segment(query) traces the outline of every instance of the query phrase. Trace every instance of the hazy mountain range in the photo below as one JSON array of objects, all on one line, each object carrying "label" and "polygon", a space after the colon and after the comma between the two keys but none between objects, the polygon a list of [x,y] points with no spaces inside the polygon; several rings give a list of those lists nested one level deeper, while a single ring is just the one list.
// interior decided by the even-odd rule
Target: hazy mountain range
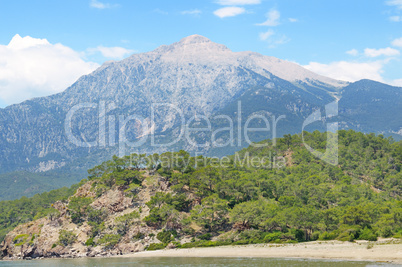
[{"label": "hazy mountain range", "polygon": [[[247,145],[244,136],[239,136],[238,126],[245,123],[251,115],[258,115],[249,125],[256,127],[264,125],[266,117],[272,123],[272,117],[286,116],[278,122],[277,135],[301,132],[303,121],[318,108],[323,108],[326,104],[339,100],[339,113],[336,119],[341,128],[399,136],[402,134],[402,105],[401,88],[366,80],[350,83],[324,77],[307,70],[297,64],[252,52],[233,52],[225,46],[198,35],[193,35],[171,45],[162,46],[151,52],[135,54],[123,60],[107,62],[91,74],[83,76],[62,93],[30,100],[0,110],[0,182],[0,199],[9,199],[25,195],[29,195],[65,185],[69,185],[85,177],[86,169],[123,150],[118,144],[122,132],[127,133],[127,140],[134,142],[144,139],[144,144],[134,148],[125,147],[123,152],[158,152],[169,150],[185,149],[211,155],[221,155],[233,152]],[[235,145],[228,144],[222,147],[214,147],[207,132],[198,132],[191,137],[204,145],[197,149],[187,140],[182,140],[166,148],[153,146],[150,139],[143,138],[152,132],[158,144],[170,142],[180,135],[180,130],[189,122],[194,126],[205,126],[205,118],[210,118],[212,130],[227,126],[228,118],[233,119]],[[254,141],[273,137],[271,132],[252,132],[249,137]],[[230,136],[229,131],[223,131],[216,135],[222,145]],[[316,123],[307,128],[325,130],[324,123]],[[91,147],[78,147],[77,142],[84,144],[93,143]],[[71,118],[71,123],[65,123],[67,118]],[[71,142],[72,135],[76,143]],[[71,131],[70,137],[65,133]]]}]

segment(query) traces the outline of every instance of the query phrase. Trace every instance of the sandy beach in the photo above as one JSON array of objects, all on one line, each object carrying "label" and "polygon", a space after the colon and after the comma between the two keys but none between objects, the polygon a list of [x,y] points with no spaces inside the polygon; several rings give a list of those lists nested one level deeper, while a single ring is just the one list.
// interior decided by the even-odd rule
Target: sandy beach
[{"label": "sandy beach", "polygon": [[202,248],[180,249],[176,249],[153,251],[148,251],[137,253],[124,255],[121,257],[256,257],[279,258],[298,258],[321,259],[354,260],[352,261],[372,261],[393,263],[402,265],[402,244],[400,240],[382,240],[384,241],[370,242],[374,247],[368,247],[369,242],[365,241],[358,241],[353,243],[349,242],[331,241],[317,241],[305,243],[291,244],[262,244],[239,246],[229,246]]}]

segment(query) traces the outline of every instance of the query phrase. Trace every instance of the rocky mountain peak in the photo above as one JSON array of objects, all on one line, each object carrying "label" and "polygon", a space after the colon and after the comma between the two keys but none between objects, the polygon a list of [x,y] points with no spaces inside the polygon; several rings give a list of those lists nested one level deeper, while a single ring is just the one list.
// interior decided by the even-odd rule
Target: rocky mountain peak
[{"label": "rocky mountain peak", "polygon": [[189,60],[193,59],[205,58],[206,56],[210,57],[210,55],[219,56],[226,55],[233,52],[224,45],[213,42],[209,39],[203,36],[199,35],[192,35],[182,39],[178,42],[174,43],[170,45],[164,45],[149,53],[154,53],[176,57],[176,61],[182,58],[189,58]]},{"label": "rocky mountain peak", "polygon": [[308,70],[297,64],[269,56],[265,56],[255,52],[232,52],[229,48],[222,44],[216,43],[203,36],[195,34],[184,38],[178,42],[168,45],[163,45],[150,52],[139,54],[135,54],[121,62],[130,68],[134,65],[145,64],[151,60],[160,64],[165,64],[169,71],[173,71],[172,66],[180,66],[179,69],[188,70],[191,68],[199,68],[194,70],[203,81],[212,80],[200,75],[203,68],[207,65],[209,70],[215,70],[209,73],[231,72],[235,68],[247,69],[265,77],[270,73],[282,79],[293,82],[300,82],[315,86],[319,84],[326,86],[341,88],[347,85],[347,83],[329,78],[321,76]]},{"label": "rocky mountain peak", "polygon": [[196,34],[192,35],[191,35],[180,40],[179,43],[185,44],[202,43],[211,43],[211,40],[203,36]]}]

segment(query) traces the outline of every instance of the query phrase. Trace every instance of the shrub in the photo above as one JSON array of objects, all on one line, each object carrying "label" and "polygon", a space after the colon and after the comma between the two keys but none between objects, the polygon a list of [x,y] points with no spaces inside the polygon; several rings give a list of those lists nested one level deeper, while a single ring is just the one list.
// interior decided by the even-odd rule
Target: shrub
[{"label": "shrub", "polygon": [[114,247],[120,240],[121,236],[116,234],[106,234],[100,239],[99,239],[97,243],[105,246],[105,248],[110,249]]},{"label": "shrub", "polygon": [[361,231],[361,233],[359,237],[360,240],[377,241],[377,234],[376,234],[370,229],[366,227]]},{"label": "shrub", "polygon": [[185,248],[202,247],[207,247],[222,246],[234,244],[236,244],[230,241],[196,241],[198,242],[185,243],[181,245],[180,244],[180,248]]},{"label": "shrub", "polygon": [[91,228],[90,237],[94,238],[95,237],[99,234],[104,231],[106,227],[104,222],[103,222],[99,224],[98,224],[94,222],[88,222],[88,225],[92,227]]},{"label": "shrub", "polygon": [[249,244],[249,241],[247,240],[240,240],[233,242],[233,244],[238,245],[245,245]]},{"label": "shrub", "polygon": [[106,218],[107,217],[107,213],[106,210],[96,210],[90,207],[88,209],[88,214],[87,218],[88,222],[92,222],[98,224],[102,223]]},{"label": "shrub", "polygon": [[15,243],[15,246],[21,246],[25,244],[29,236],[28,234],[19,234],[21,235],[17,235],[13,240],[14,245]]},{"label": "shrub", "polygon": [[336,238],[337,237],[336,233],[333,232],[329,233],[325,231],[326,232],[324,232],[320,234],[318,239],[321,240],[332,240]]},{"label": "shrub", "polygon": [[336,239],[342,241],[353,241],[354,239],[358,239],[359,237],[361,227],[359,226],[341,225],[337,231],[335,232],[339,234],[338,235]]},{"label": "shrub", "polygon": [[167,245],[168,244],[160,243],[153,243],[149,245],[147,249],[148,250],[157,250],[164,249]]},{"label": "shrub", "polygon": [[170,231],[166,231],[164,230],[160,232],[157,235],[157,239],[162,242],[162,243],[167,244],[171,241],[172,241],[172,233]]},{"label": "shrub", "polygon": [[189,227],[185,227],[182,229],[182,233],[184,233],[186,235],[191,235],[191,236],[195,234],[195,230],[193,228]]},{"label": "shrub", "polygon": [[96,185],[96,189],[95,193],[97,197],[99,197],[103,195],[109,188],[108,186],[107,188],[107,186],[103,184],[93,183],[93,186]]},{"label": "shrub", "polygon": [[207,233],[200,235],[197,237],[201,240],[210,240],[212,238],[212,234],[210,233]]},{"label": "shrub", "polygon": [[311,235],[311,240],[314,241],[319,239],[320,233],[321,232],[313,232],[312,237]]},{"label": "shrub", "polygon": [[265,233],[259,230],[254,229],[250,229],[248,230],[242,231],[239,236],[240,239],[251,240],[260,240],[264,238]]},{"label": "shrub", "polygon": [[132,225],[133,225],[137,222],[135,220],[139,219],[140,217],[139,213],[136,211],[134,211],[132,212],[116,218],[115,220],[117,231],[122,236],[126,234]]},{"label": "shrub", "polygon": [[181,248],[181,243],[176,241],[174,241],[170,244],[173,244],[175,248]]},{"label": "shrub", "polygon": [[92,239],[94,238],[89,238],[85,243],[86,246],[94,246],[95,244],[94,240]]},{"label": "shrub", "polygon": [[77,236],[71,231],[64,230],[60,230],[59,235],[59,239],[58,243],[62,246],[64,246],[64,247],[72,244],[76,242],[77,240]]},{"label": "shrub", "polygon": [[395,238],[402,238],[402,229],[400,230],[395,234],[392,236]]},{"label": "shrub", "polygon": [[178,234],[176,230],[174,229],[173,229],[169,231],[171,232],[171,233],[174,238],[177,238],[178,236]]},{"label": "shrub", "polygon": [[33,242],[34,241],[36,237],[39,237],[35,234],[33,234],[30,241]]},{"label": "shrub", "polygon": [[391,237],[393,234],[392,230],[391,228],[387,226],[387,227],[384,228],[381,232],[381,236],[385,238]]},{"label": "shrub", "polygon": [[[60,217],[60,212],[57,210],[53,208],[50,208],[49,210],[48,208],[47,214],[48,218],[52,221],[59,217]],[[53,207],[53,203],[52,206]]]},{"label": "shrub", "polygon": [[149,212],[151,213],[142,220],[149,226],[160,226],[162,220],[159,215],[157,211],[154,210],[156,209],[153,209]]},{"label": "shrub", "polygon": [[297,241],[301,242],[305,240],[305,235],[303,231],[298,229],[296,229],[294,235],[295,233],[295,239],[296,237]]},{"label": "shrub", "polygon": [[83,222],[85,218],[88,213],[89,205],[93,202],[92,198],[74,197],[72,197],[68,205],[69,212],[73,223],[79,224]]},{"label": "shrub", "polygon": [[141,185],[133,183],[131,183],[128,187],[124,192],[125,192],[127,196],[131,197],[135,197],[138,193],[142,187],[141,186]]},{"label": "shrub", "polygon": [[353,242],[355,238],[355,235],[352,233],[350,233],[344,232],[340,234],[337,238],[337,240],[342,241],[346,241]]},{"label": "shrub", "polygon": [[272,232],[274,233],[270,233],[266,234],[263,240],[263,241],[267,243],[272,242],[276,240],[281,238],[282,237],[282,233],[280,232]]},{"label": "shrub", "polygon": [[28,244],[31,246],[34,244],[34,240],[38,237],[39,237],[39,235],[34,233],[33,235],[32,233],[32,236]]}]

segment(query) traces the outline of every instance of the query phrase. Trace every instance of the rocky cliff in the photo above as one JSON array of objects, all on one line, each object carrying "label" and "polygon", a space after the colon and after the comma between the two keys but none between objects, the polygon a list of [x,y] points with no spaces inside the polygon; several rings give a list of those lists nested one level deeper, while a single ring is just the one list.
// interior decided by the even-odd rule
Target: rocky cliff
[{"label": "rocky cliff", "polygon": [[[153,229],[140,221],[149,214],[149,208],[145,205],[156,192],[169,192],[168,184],[163,177],[148,171],[143,171],[143,181],[139,191],[134,197],[126,193],[126,187],[114,187],[100,195],[96,193],[96,187],[93,182],[88,182],[78,189],[76,193],[71,197],[67,203],[57,202],[52,207],[56,210],[46,217],[20,225],[8,234],[0,246],[4,259],[24,259],[48,257],[61,257],[65,258],[76,257],[90,257],[125,254],[143,250],[152,243],[160,243],[155,236],[162,230]],[[92,218],[85,214],[81,214],[82,218],[74,222],[72,206],[72,199],[90,199],[89,209],[95,214]],[[102,235],[94,232],[98,225],[102,225]],[[127,227],[122,234],[123,223]],[[130,217],[129,214],[138,214],[139,216]],[[98,244],[94,246],[89,240]],[[128,218],[126,221],[118,218]]]}]

